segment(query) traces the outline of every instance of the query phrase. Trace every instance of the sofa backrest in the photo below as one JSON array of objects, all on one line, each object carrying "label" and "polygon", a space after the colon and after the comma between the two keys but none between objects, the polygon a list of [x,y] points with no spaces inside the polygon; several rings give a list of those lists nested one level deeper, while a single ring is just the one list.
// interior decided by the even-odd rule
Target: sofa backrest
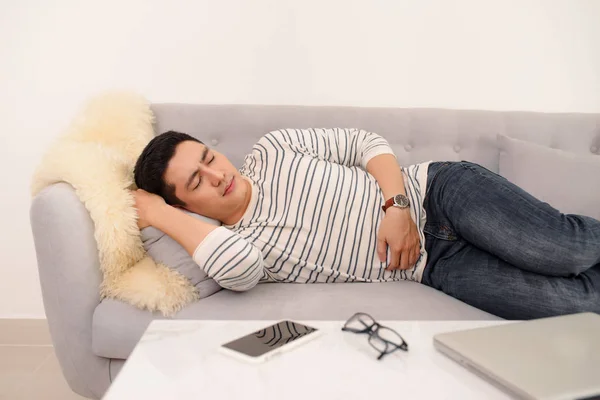
[{"label": "sofa backrest", "polygon": [[223,105],[171,104],[154,104],[152,107],[157,119],[156,134],[171,130],[183,131],[196,137],[227,156],[238,167],[242,167],[244,158],[258,139],[270,131],[285,128],[327,128],[338,127],[363,129],[375,132],[387,139],[394,150],[401,165],[408,165],[428,160],[441,161],[453,161],[466,160],[478,163],[497,173],[499,152],[496,141],[497,134],[501,134],[578,154],[600,154],[600,114],[509,112],[462,110],[300,106]]}]

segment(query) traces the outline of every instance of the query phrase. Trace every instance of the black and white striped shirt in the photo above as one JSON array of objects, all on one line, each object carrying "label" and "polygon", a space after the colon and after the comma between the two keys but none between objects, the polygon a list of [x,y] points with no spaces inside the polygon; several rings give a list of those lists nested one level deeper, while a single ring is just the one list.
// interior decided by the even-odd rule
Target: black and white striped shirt
[{"label": "black and white striped shirt", "polygon": [[381,190],[374,177],[366,172],[366,165],[375,155],[394,154],[387,141],[377,134],[358,129],[321,129],[299,130],[287,129],[268,133],[256,143],[240,171],[241,175],[252,184],[252,196],[248,208],[240,221],[234,225],[220,227],[210,233],[196,249],[193,258],[209,275],[225,288],[240,291],[249,290],[260,281],[303,283],[328,282],[375,282],[401,280],[420,281],[427,257],[423,230],[426,220],[422,202],[426,191],[428,163],[402,168],[406,192],[411,202],[411,215],[419,229],[421,241],[421,255],[415,267],[405,271],[385,271],[386,263],[381,263],[377,255],[376,242],[379,225],[384,215],[381,207],[385,201]]}]

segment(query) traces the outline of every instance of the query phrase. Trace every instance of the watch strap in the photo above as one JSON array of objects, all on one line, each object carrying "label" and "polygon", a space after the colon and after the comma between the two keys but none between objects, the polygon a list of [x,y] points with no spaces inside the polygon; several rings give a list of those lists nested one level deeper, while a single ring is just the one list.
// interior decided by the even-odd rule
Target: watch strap
[{"label": "watch strap", "polygon": [[390,207],[394,205],[394,197],[390,197],[392,198],[388,199],[382,207],[382,210],[385,212]]}]

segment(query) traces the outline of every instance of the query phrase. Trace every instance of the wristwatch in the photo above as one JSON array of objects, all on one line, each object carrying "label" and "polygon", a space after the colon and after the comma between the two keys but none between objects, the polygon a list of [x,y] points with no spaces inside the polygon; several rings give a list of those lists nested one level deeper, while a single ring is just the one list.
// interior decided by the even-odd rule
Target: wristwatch
[{"label": "wristwatch", "polygon": [[404,209],[408,208],[410,206],[410,202],[407,196],[406,196],[402,194],[398,194],[391,198],[386,201],[382,208],[384,212],[390,207],[394,206],[399,208]]}]

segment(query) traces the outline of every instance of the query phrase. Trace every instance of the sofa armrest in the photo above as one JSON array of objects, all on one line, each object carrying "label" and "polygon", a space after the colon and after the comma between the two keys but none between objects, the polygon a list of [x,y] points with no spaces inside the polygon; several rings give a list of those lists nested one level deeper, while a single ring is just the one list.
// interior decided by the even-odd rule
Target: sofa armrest
[{"label": "sofa armrest", "polygon": [[110,383],[109,369],[111,360],[94,355],[92,351],[92,320],[94,311],[99,302],[99,287],[102,278],[99,266],[98,252],[94,234],[94,225],[86,209],[77,196],[72,186],[66,183],[58,183],[43,189],[31,202],[30,217],[36,252],[44,306],[55,351],[65,378],[74,391],[86,397],[99,398],[103,395]]}]

